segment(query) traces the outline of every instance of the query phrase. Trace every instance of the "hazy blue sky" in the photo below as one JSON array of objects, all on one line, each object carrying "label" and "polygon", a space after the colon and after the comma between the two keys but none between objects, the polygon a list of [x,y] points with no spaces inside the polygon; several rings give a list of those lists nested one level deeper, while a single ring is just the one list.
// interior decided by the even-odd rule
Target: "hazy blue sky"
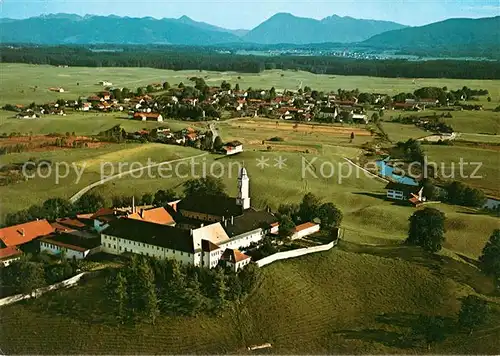
[{"label": "hazy blue sky", "polygon": [[194,19],[229,28],[251,28],[278,12],[288,12],[298,16],[315,18],[319,19],[334,14],[359,18],[390,20],[409,25],[421,25],[453,17],[487,17],[499,15],[499,0],[300,0],[174,0],[71,0],[0,0],[1,13],[0,17],[21,18],[36,16],[49,13],[75,13],[81,15],[90,14],[140,17],[149,16],[157,18],[169,17],[174,18],[186,15]]}]

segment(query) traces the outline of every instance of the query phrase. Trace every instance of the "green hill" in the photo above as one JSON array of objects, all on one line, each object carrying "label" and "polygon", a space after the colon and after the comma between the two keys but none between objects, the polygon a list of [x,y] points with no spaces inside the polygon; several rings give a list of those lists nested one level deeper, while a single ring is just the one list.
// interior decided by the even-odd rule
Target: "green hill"
[{"label": "green hill", "polygon": [[457,19],[450,19],[440,22],[418,27],[412,27],[385,32],[374,36],[363,43],[371,46],[388,49],[411,50],[433,50],[448,51],[452,50],[457,53],[461,51],[473,53],[488,56],[489,52],[499,53],[498,46],[500,42],[500,16],[490,18],[472,19],[463,18]]},{"label": "green hill", "polygon": [[[118,325],[110,321],[109,310],[102,292],[102,279],[97,277],[73,289],[55,292],[35,300],[2,308],[2,331],[0,341],[4,354],[70,354],[74,353],[105,354],[167,354],[182,353],[186,354],[245,353],[248,345],[270,342],[272,346],[271,353],[286,354],[326,353],[418,354],[431,352],[445,354],[492,354],[497,352],[500,335],[499,322],[498,297],[494,297],[492,281],[481,275],[474,267],[447,257],[428,255],[417,249],[406,247],[365,247],[344,243],[330,251],[272,264],[264,268],[261,285],[240,305],[233,305],[221,317],[199,316],[195,318],[182,317],[159,317],[156,324]],[[493,310],[492,321],[471,335],[454,330],[461,297],[475,292],[489,299]],[[448,339],[429,350],[411,335],[412,326],[420,315],[440,315],[447,321]]]}]

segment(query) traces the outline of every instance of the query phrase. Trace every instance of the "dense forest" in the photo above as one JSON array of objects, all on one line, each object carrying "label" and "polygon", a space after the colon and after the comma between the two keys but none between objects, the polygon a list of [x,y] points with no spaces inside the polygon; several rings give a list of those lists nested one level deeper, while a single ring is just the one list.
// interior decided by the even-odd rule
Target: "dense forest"
[{"label": "dense forest", "polygon": [[500,67],[496,61],[470,61],[440,60],[416,62],[401,60],[362,60],[322,56],[256,56],[221,53],[211,47],[161,46],[131,46],[116,48],[112,51],[97,51],[81,46],[57,46],[51,47],[29,46],[18,47],[14,46],[2,46],[0,50],[0,62],[99,67],[150,67],[162,69],[181,70],[195,70],[199,69],[217,71],[233,71],[245,73],[258,73],[267,69],[302,70],[318,74],[351,75],[360,75],[384,77],[437,78],[441,77],[467,79],[500,79]]}]

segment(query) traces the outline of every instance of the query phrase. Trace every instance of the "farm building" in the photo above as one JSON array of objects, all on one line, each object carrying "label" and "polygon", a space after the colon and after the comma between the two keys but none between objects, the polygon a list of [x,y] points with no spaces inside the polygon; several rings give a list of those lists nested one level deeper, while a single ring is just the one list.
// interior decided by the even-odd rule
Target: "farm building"
[{"label": "farm building", "polygon": [[225,151],[226,155],[230,155],[238,153],[243,152],[243,146],[241,142],[237,141],[232,141],[225,144],[222,149]]},{"label": "farm building", "polygon": [[251,261],[251,257],[246,255],[238,250],[236,249],[226,249],[222,255],[221,259],[226,266],[234,270],[235,272],[241,269]]},{"label": "farm building", "polygon": [[40,252],[46,251],[52,254],[64,254],[67,259],[83,259],[90,255],[100,251],[101,249],[101,242],[99,237],[93,238],[86,238],[67,233],[55,233],[40,239]]},{"label": "farm building", "polygon": [[51,91],[62,93],[66,91],[61,87],[52,87],[48,89]]},{"label": "farm building", "polygon": [[23,252],[16,247],[14,246],[10,246],[8,247],[0,248],[0,266],[6,267],[10,265],[13,262],[21,258]]},{"label": "farm building", "polygon": [[386,195],[388,199],[402,201],[406,200],[415,205],[419,204],[426,200],[423,196],[423,187],[393,182],[389,182],[385,188],[387,191]]},{"label": "farm building", "polygon": [[303,238],[304,237],[310,235],[319,231],[320,229],[320,225],[315,223],[309,222],[307,222],[296,226],[293,233],[292,238],[293,239]]},{"label": "farm building", "polygon": [[144,121],[152,121],[163,122],[163,118],[161,114],[157,113],[153,113],[135,112],[132,118]]}]

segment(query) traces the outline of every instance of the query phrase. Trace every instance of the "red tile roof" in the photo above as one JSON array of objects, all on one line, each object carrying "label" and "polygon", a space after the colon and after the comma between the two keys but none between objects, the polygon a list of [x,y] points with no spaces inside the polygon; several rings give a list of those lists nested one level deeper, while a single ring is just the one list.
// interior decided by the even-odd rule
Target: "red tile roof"
[{"label": "red tile roof", "polygon": [[22,224],[12,226],[0,229],[0,240],[7,246],[15,246],[23,244],[29,242],[38,237],[50,234],[55,230],[45,219],[43,220],[38,220]]},{"label": "red tile roof", "polygon": [[226,249],[221,258],[232,263],[237,263],[250,258],[250,256],[246,255],[238,250],[236,249]]},{"label": "red tile roof", "polygon": [[307,222],[296,226],[295,228],[295,232],[297,232],[313,227],[319,225],[311,222]]},{"label": "red tile roof", "polygon": [[149,209],[147,210],[141,209],[141,211],[129,215],[126,217],[133,219],[142,220],[159,224],[169,225],[175,222],[173,218],[167,211],[163,206],[158,208]]},{"label": "red tile roof", "polygon": [[202,242],[202,250],[206,252],[209,252],[214,251],[220,248],[219,246],[215,244],[208,240],[203,239]]},{"label": "red tile roof", "polygon": [[8,246],[10,247],[0,248],[0,260],[4,260],[16,257],[16,256],[20,256],[23,252],[14,246]]},{"label": "red tile roof", "polygon": [[160,115],[159,113],[149,113],[137,112],[134,114],[134,118],[142,117],[151,118],[157,119]]}]

